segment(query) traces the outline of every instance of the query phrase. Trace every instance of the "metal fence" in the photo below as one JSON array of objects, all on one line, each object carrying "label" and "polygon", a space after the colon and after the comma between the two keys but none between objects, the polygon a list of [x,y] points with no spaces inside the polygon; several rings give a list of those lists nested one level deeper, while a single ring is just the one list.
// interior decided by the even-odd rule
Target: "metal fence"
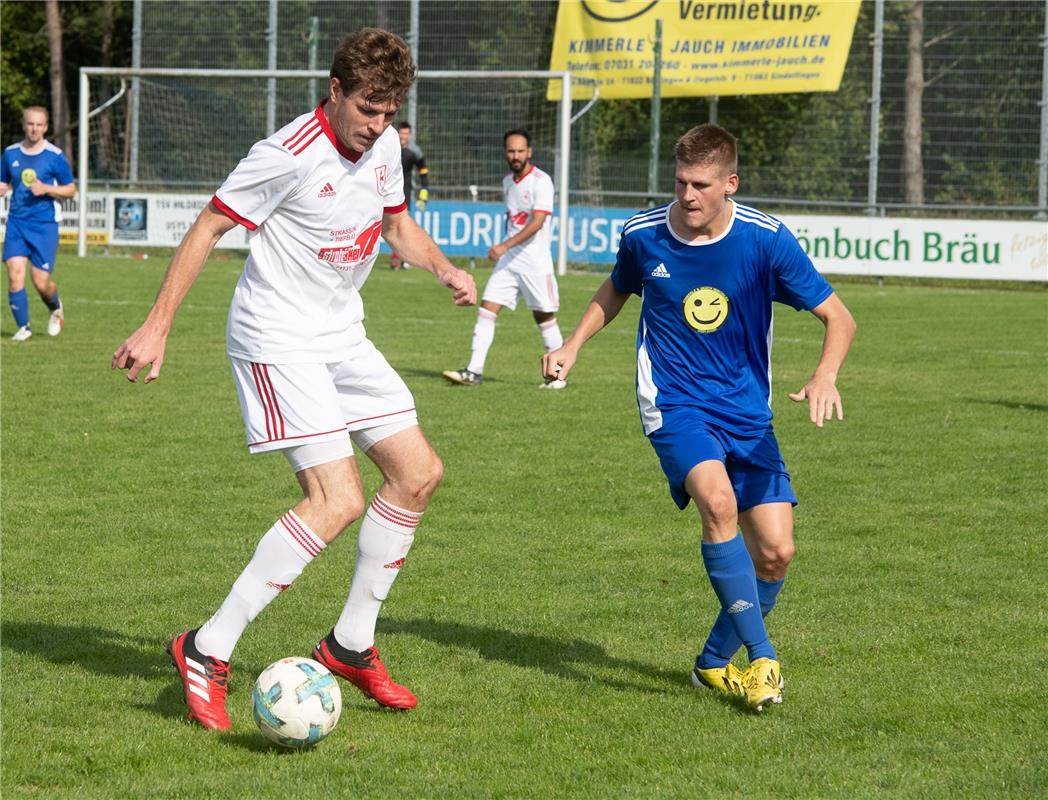
[{"label": "metal fence", "polygon": [[[741,195],[779,206],[814,206],[838,209],[990,212],[1026,217],[1045,212],[1045,143],[1048,137],[1045,108],[1046,0],[923,0],[921,132],[922,201],[908,199],[903,164],[903,124],[906,102],[910,18],[914,2],[863,2],[841,88],[835,93],[663,100],[661,194],[672,192],[672,142],[688,127],[713,117],[740,138]],[[324,69],[343,32],[365,25],[377,25],[411,37],[411,1],[359,2],[235,0],[214,4],[168,0],[142,2],[135,40],[141,67]],[[548,69],[556,2],[420,0],[417,7],[419,65],[424,69]],[[647,199],[650,100],[632,101],[638,121],[632,128],[606,125],[611,101],[602,101],[588,113],[586,173],[573,176],[572,187],[596,204],[635,206]],[[494,190],[498,183],[479,173],[466,177],[479,120],[498,99],[447,96],[454,89],[441,89],[441,103],[471,113],[434,113],[422,84],[419,91],[417,136],[431,163],[433,191],[450,192],[477,181]],[[264,122],[239,120],[228,135],[211,136],[208,144],[229,167],[247,150],[239,138],[256,139],[264,135]],[[278,124],[302,111],[299,98],[279,111]],[[177,167],[158,178],[179,181]],[[230,115],[239,115],[241,104],[231,97]],[[879,116],[871,135],[871,107]],[[883,29],[878,31],[877,10],[883,11]],[[129,126],[116,124],[118,138]],[[542,99],[526,101],[538,109]]]}]

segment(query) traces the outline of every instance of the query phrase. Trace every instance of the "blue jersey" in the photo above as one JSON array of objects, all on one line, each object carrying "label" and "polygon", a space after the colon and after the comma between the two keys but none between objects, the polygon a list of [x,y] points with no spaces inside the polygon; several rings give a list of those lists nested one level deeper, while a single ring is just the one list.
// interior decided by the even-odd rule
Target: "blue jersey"
[{"label": "blue jersey", "polygon": [[715,239],[689,243],[677,236],[668,223],[671,204],[637,214],[625,223],[611,280],[619,292],[641,295],[642,303],[637,341],[637,399],[646,435],[663,427],[662,413],[686,407],[725,431],[744,437],[760,435],[770,428],[772,301],[777,301],[801,309],[811,309],[830,297],[832,289],[782,222],[764,213],[731,201],[731,218],[725,232]]},{"label": "blue jersey", "polygon": [[49,196],[34,196],[29,188],[35,179],[51,185],[67,185],[74,182],[70,165],[61,149],[49,142],[44,141],[44,149],[39,153],[29,156],[23,151],[20,142],[5,148],[0,164],[0,182],[10,184],[9,217],[30,222],[59,222],[61,213],[59,201]]}]

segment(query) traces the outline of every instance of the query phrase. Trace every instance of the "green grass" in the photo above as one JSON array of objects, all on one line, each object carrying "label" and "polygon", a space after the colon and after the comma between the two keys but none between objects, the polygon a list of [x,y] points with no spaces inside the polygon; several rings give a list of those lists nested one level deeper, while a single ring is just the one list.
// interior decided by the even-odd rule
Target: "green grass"
[{"label": "green grass", "polygon": [[[265,744],[250,719],[253,676],[277,657],[307,653],[341,610],[353,566],[355,529],[327,551],[249,629],[234,653],[230,735],[211,735],[185,722],[179,686],[162,648],[174,632],[203,621],[218,605],[265,529],[299,498],[296,484],[280,456],[248,457],[224,347],[225,310],[241,264],[235,257],[212,260],[178,316],[160,381],[136,386],[109,369],[110,355],[148,311],[165,262],[62,256],[58,275],[69,321],[61,338],[43,336],[43,306],[33,299],[34,339],[15,345],[6,307],[2,322],[2,793],[5,798],[564,797],[1028,797],[1048,794],[1044,660],[1048,647],[1048,583],[1043,576],[1048,514],[1048,296],[1045,292],[837,283],[861,328],[841,381],[847,420],[817,431],[784,394],[801,385],[818,356],[821,326],[809,315],[778,311],[774,354],[776,427],[801,500],[796,517],[798,556],[769,626],[789,681],[785,705],[758,718],[689,685],[688,668],[716,610],[699,556],[697,514],[676,511],[635,414],[632,365],[637,302],[588,346],[566,392],[538,392],[539,337],[527,311],[503,315],[480,389],[445,386],[439,371],[465,365],[474,311],[455,308],[427,273],[377,270],[365,288],[369,334],[413,388],[425,430],[446,463],[446,475],[379,623],[379,643],[392,671],[422,698],[409,714],[382,712],[348,686],[339,728],[312,753],[283,753]],[[561,281],[564,329],[573,325],[601,276],[572,274]],[[368,492],[377,487],[377,472],[363,465]]]}]

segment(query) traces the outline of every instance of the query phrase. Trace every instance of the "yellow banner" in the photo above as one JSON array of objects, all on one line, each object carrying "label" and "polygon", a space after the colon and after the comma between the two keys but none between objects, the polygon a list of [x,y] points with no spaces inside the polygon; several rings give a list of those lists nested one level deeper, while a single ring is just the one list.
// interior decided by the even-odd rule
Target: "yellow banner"
[{"label": "yellow banner", "polygon": [[[656,20],[662,20],[661,96],[668,97],[837,91],[843,75],[861,0],[809,0],[805,2],[766,0],[726,0],[722,2],[701,2],[697,0],[560,0],[549,69],[596,81],[602,98],[651,98]],[[592,96],[592,88],[576,85],[571,94],[579,99]],[[560,99],[561,81],[550,81],[548,98]]]}]

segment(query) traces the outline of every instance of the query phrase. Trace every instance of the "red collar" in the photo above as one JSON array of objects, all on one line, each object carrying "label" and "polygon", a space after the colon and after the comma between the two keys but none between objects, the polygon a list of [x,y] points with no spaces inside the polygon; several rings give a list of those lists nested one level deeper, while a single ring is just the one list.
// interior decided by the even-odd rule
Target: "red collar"
[{"label": "red collar", "polygon": [[514,175],[513,178],[514,183],[519,183],[530,174],[535,169],[534,164],[529,164],[527,170],[519,176]]},{"label": "red collar", "polygon": [[330,123],[323,109],[325,105],[329,102],[328,98],[323,99],[315,110],[315,117],[319,122],[324,133],[341,156],[354,163],[360,159],[363,153],[354,151],[342,144],[331,127]]}]

